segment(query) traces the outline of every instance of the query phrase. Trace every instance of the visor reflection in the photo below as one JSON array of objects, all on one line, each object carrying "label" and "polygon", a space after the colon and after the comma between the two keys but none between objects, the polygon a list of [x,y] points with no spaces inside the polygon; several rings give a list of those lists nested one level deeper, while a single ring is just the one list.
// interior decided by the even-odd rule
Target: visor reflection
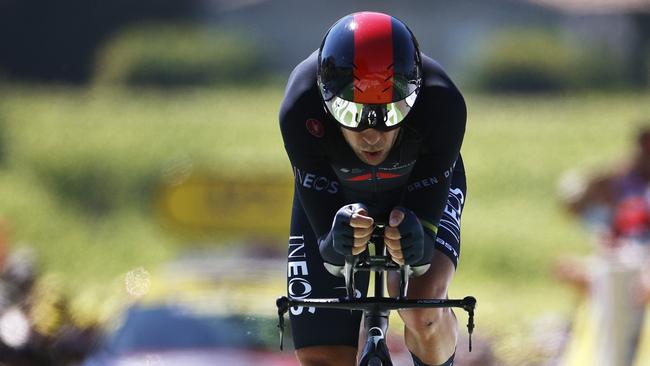
[{"label": "visor reflection", "polygon": [[369,127],[374,127],[379,123],[386,127],[392,127],[403,121],[413,106],[417,97],[418,92],[416,90],[404,99],[392,103],[382,104],[365,104],[357,103],[340,98],[336,96],[325,102],[328,110],[339,123],[348,128],[359,128],[366,121]]}]

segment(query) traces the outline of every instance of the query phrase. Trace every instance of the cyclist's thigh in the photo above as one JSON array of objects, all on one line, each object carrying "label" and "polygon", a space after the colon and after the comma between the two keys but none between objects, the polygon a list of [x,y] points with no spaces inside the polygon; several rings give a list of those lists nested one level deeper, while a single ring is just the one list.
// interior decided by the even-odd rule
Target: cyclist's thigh
[{"label": "cyclist's thigh", "polygon": [[[298,198],[294,196],[288,252],[288,295],[295,298],[336,298],[346,296],[344,278],[332,276],[325,268],[318,249],[317,241]],[[318,309],[311,307],[294,307],[289,310],[293,340],[296,349],[312,346],[326,346],[339,345],[357,347],[358,336],[361,316],[361,312],[355,311],[328,309]],[[359,290],[357,297],[361,293],[365,295],[368,284],[368,273],[358,273],[356,285]]]},{"label": "cyclist's thigh", "polygon": [[349,346],[311,346],[302,348],[296,351],[296,354],[300,362],[301,366],[354,366],[356,363],[356,348]]},{"label": "cyclist's thigh", "polygon": [[453,173],[447,203],[444,209],[438,228],[435,244],[435,248],[447,256],[457,268],[460,253],[460,230],[461,216],[464,206],[467,193],[465,172],[462,160],[460,156],[456,163]]}]

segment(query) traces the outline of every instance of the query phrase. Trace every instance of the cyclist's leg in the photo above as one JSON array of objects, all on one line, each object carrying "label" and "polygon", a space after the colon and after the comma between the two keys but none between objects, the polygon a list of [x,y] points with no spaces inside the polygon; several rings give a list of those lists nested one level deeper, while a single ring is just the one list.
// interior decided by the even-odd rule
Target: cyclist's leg
[{"label": "cyclist's leg", "polygon": [[356,361],[357,349],[350,346],[311,346],[295,350],[296,354],[301,366],[334,366],[338,365],[347,366],[352,366],[356,365]]},{"label": "cyclist's leg", "polygon": [[[297,357],[303,366],[339,365],[350,366],[355,365],[361,313],[356,311],[294,307],[289,310],[293,339]],[[288,253],[288,295],[298,298],[335,298],[345,296],[345,284],[343,278],[333,276],[325,268],[318,249],[317,241],[298,198],[294,197]],[[368,285],[368,274],[358,273],[357,278],[357,287],[364,295]]]},{"label": "cyclist's leg", "polygon": [[[412,358],[414,362],[414,366],[428,366],[428,365],[418,358],[418,357],[411,353]],[[440,365],[438,366],[453,366],[454,362],[455,354],[453,354],[447,361]]]},{"label": "cyclist's leg", "polygon": [[[460,217],[465,200],[466,188],[464,171],[462,161],[459,160],[454,171],[448,202],[440,222],[430,269],[423,275],[410,280],[408,292],[408,298],[447,298],[448,287],[454,276],[460,251]],[[440,309],[415,309],[398,311],[405,324],[405,343],[414,356],[415,365],[453,365],[458,330],[456,318],[452,310],[448,308]],[[398,294],[398,277],[394,274],[389,277],[389,292],[393,297]]]},{"label": "cyclist's leg", "polygon": [[[422,309],[400,310],[399,314],[405,325],[404,333],[406,346],[425,365],[444,365],[454,355],[458,332],[456,317],[450,307],[440,309]],[[410,280],[408,294],[408,298],[447,298],[447,288],[454,274],[454,266],[448,258],[439,251],[435,251],[430,270],[423,275]],[[397,281],[391,280],[392,284]]]}]

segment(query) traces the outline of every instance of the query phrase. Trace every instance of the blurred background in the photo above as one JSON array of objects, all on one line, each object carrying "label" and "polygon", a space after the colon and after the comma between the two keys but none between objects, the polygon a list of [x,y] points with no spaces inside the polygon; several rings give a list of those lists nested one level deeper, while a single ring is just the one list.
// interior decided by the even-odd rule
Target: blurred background
[{"label": "blurred background", "polygon": [[[383,11],[401,19],[414,31],[423,52],[440,62],[467,98],[468,126],[462,151],[467,169],[468,199],[463,216],[462,256],[450,297],[477,296],[477,354],[459,356],[459,365],[595,365],[587,358],[603,347],[595,333],[621,334],[625,356],[606,365],[650,365],[650,326],[642,326],[644,300],[611,291],[601,296],[625,300],[603,307],[609,315],[631,306],[639,313],[625,330],[614,332],[589,315],[599,301],[586,274],[567,273],[581,265],[563,261],[571,256],[593,259],[610,236],[618,200],[608,200],[608,211],[595,225],[572,205],[583,198],[593,176],[617,174],[636,160],[639,131],[650,125],[650,0],[435,0],[306,2],[297,0],[186,0],[88,1],[0,0],[0,326],[0,365],[87,365],[132,364],[164,365],[171,364],[259,364],[295,365],[291,352],[279,353],[274,299],[286,292],[286,254],[293,175],[279,133],[277,117],[287,77],[294,66],[318,47],[328,27],[345,14],[361,10]],[[642,263],[633,270],[611,270],[627,277],[606,283],[644,295]],[[161,337],[170,329],[188,329],[188,337]],[[643,182],[637,196],[646,197]],[[466,315],[458,314],[462,330]],[[205,354],[186,351],[200,347]]]}]

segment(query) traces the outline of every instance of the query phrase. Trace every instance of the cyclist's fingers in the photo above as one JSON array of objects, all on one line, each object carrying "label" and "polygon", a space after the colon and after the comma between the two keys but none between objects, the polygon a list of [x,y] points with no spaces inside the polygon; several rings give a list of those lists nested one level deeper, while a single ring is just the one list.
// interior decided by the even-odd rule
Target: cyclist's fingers
[{"label": "cyclist's fingers", "polygon": [[394,240],[386,238],[384,238],[384,242],[386,247],[389,251],[395,251],[400,250],[401,252],[401,247],[400,240]]},{"label": "cyclist's fingers", "polygon": [[402,252],[400,251],[402,250],[394,251],[389,250],[389,253],[391,257],[393,260],[394,261],[399,264],[402,265],[405,263],[405,260]]},{"label": "cyclist's fingers", "polygon": [[404,259],[404,256],[402,251],[400,250],[396,250],[388,249],[388,252],[392,258],[397,259]]},{"label": "cyclist's fingers", "polygon": [[357,255],[365,251],[366,247],[367,246],[363,245],[358,247],[356,246],[355,245],[352,249],[352,255]]},{"label": "cyclist's fingers", "polygon": [[369,241],[371,236],[374,229],[374,227],[370,227],[368,228],[355,228],[354,231],[354,238],[363,238],[367,237]]},{"label": "cyclist's fingers", "polygon": [[400,240],[401,236],[398,229],[397,228],[389,227],[385,227],[384,230],[384,236],[386,239],[395,240]]},{"label": "cyclist's fingers", "polygon": [[389,223],[390,227],[396,227],[400,225],[404,219],[405,215],[403,211],[399,209],[395,208],[391,212],[389,216]]},{"label": "cyclist's fingers", "polygon": [[350,224],[353,228],[369,228],[373,227],[374,223],[374,219],[371,217],[369,217],[367,211],[363,209],[359,209],[351,215]]},{"label": "cyclist's fingers", "polygon": [[353,246],[356,247],[361,247],[365,248],[367,245],[369,239],[370,239],[369,235],[368,237],[356,238],[354,238],[354,242]]}]

